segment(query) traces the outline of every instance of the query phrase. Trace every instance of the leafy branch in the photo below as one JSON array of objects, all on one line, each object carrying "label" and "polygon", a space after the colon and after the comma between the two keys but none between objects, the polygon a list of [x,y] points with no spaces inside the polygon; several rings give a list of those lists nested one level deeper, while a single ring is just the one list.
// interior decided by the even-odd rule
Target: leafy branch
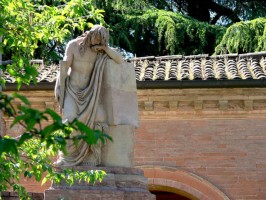
[{"label": "leafy branch", "polygon": [[265,51],[266,49],[266,18],[258,18],[253,20],[245,22],[242,21],[234,24],[227,28],[227,29],[222,39],[215,49],[215,53],[217,54],[228,53],[243,53],[248,52]]},{"label": "leafy branch", "polygon": [[[35,177],[37,181],[42,181],[42,185],[48,180],[52,180],[57,183],[65,179],[67,184],[73,184],[74,180],[81,181],[81,180],[89,182],[93,184],[96,180],[102,180],[105,174],[105,172],[98,170],[94,171],[92,170],[80,172],[69,169],[60,169],[55,165],[54,165],[51,159],[57,152],[61,151],[65,154],[67,154],[66,147],[67,140],[72,140],[76,145],[80,139],[84,140],[90,145],[96,144],[100,140],[104,143],[108,139],[112,140],[108,135],[99,131],[95,131],[89,128],[78,120],[68,123],[63,123],[61,118],[55,111],[48,109],[41,111],[31,108],[30,102],[23,96],[16,93],[10,96],[3,94],[0,95],[0,108],[8,118],[14,119],[11,127],[18,126],[22,126],[25,131],[21,136],[14,138],[6,136],[0,136],[0,192],[9,188],[12,187],[13,190],[18,192],[19,196],[25,198],[27,194],[24,188],[19,183],[21,174],[29,178]],[[13,105],[17,98],[23,104],[16,109]],[[44,121],[48,121],[49,119],[53,122],[42,129],[41,125]],[[70,135],[73,130],[77,131],[81,134],[74,136]]]},{"label": "leafy branch", "polygon": [[[27,193],[25,189],[20,183],[21,175],[28,178],[33,178],[44,183],[49,179],[59,183],[64,178],[68,184],[73,184],[75,180],[80,181],[82,180],[93,183],[98,180],[101,181],[106,172],[101,171],[94,171],[80,172],[69,169],[65,169],[59,170],[53,163],[52,158],[60,151],[66,154],[66,143],[70,140],[77,144],[79,140],[83,140],[91,146],[100,140],[104,142],[111,137],[101,132],[92,130],[78,120],[67,123],[63,123],[61,118],[57,113],[50,109],[40,111],[32,108],[29,101],[23,96],[18,94],[14,94],[9,96],[0,92],[0,108],[7,118],[13,120],[11,127],[19,126],[23,128],[22,134],[16,138],[0,135],[0,192],[10,189],[17,192],[21,199],[28,199]],[[5,60],[12,60],[12,62],[5,66],[0,66],[3,72],[15,77],[18,88],[23,84],[37,83],[37,66],[32,66],[30,62],[37,54],[42,56],[46,61],[53,60],[52,55],[61,60],[59,49],[72,35],[79,32],[83,32],[94,23],[104,23],[102,11],[94,8],[91,1],[79,0],[62,0],[45,3],[47,1],[27,0],[2,0],[0,3],[0,35],[4,41],[0,45],[0,52]],[[14,103],[17,98],[22,104],[15,108]],[[78,131],[79,135],[71,135],[72,131]],[[48,126],[42,127],[43,122],[50,123]],[[1,82],[6,83],[1,75]],[[55,56],[52,50],[58,51]]]},{"label": "leafy branch", "polygon": [[[206,23],[198,21],[190,17],[181,14],[154,8],[149,9],[136,13],[130,13],[126,15],[119,14],[117,13],[111,14],[110,21],[112,33],[116,37],[111,37],[111,42],[115,45],[119,46],[131,52],[136,53],[140,56],[155,55],[193,54],[208,53],[212,53],[215,47],[220,41],[225,30],[225,28],[220,26],[210,25]],[[142,44],[142,49],[138,48],[140,43]]]},{"label": "leafy branch", "polygon": [[1,68],[5,72],[15,77],[19,88],[23,82],[24,83],[29,84],[32,80],[35,84],[36,82],[37,71],[36,66],[32,66],[29,61],[35,56],[36,52],[41,52],[42,57],[48,60],[49,53],[50,49],[49,45],[52,44],[52,49],[64,44],[65,39],[69,38],[76,31],[84,32],[86,28],[90,28],[93,22],[104,23],[103,19],[102,10],[95,9],[92,5],[90,1],[76,0],[67,0],[62,8],[55,5],[45,5],[28,0],[4,0],[0,2],[0,34],[3,38],[3,43],[0,43],[0,53],[3,53],[3,58],[12,59],[13,63]]}]

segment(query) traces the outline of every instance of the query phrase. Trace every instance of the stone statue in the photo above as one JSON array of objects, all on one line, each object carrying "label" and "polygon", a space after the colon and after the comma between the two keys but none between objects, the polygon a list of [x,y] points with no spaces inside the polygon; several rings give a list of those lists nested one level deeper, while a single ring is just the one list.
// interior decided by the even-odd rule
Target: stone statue
[{"label": "stone statue", "polygon": [[[67,143],[67,155],[61,154],[56,164],[62,167],[70,167],[79,171],[98,170],[103,170],[109,175],[104,177],[103,183],[99,183],[95,186],[84,182],[75,182],[70,186],[66,185],[64,181],[57,183],[53,183],[51,188],[45,191],[45,199],[54,199],[65,198],[71,200],[77,199],[77,194],[85,199],[117,199],[121,200],[136,199],[140,199],[155,200],[155,196],[148,192],[147,178],[143,177],[143,170],[133,168],[134,137],[135,129],[138,125],[138,108],[136,84],[135,72],[133,64],[124,62],[120,54],[108,46],[108,31],[102,26],[96,25],[92,29],[81,36],[69,42],[66,49],[64,60],[60,62],[60,73],[57,79],[55,89],[55,95],[59,103],[63,118],[66,123],[71,121],[76,118],[84,123],[90,128],[100,130],[108,134],[113,138],[113,142],[107,141],[103,146],[100,141],[94,145],[89,145],[83,140],[79,141],[77,147],[71,141]],[[81,133],[75,132],[71,134],[79,134]]]},{"label": "stone statue", "polygon": [[[137,105],[135,100],[133,103],[133,112],[128,108],[132,107],[127,105],[130,101],[130,94],[137,95],[130,92],[120,92],[121,85],[126,85],[125,82],[121,83],[119,87],[108,85],[109,76],[117,76],[112,72],[105,72],[103,71],[114,70],[112,66],[118,64],[122,66],[124,61],[121,54],[108,46],[109,32],[104,26],[96,25],[89,31],[79,37],[70,41],[67,45],[64,59],[60,63],[60,73],[57,79],[55,90],[55,94],[63,114],[63,119],[65,122],[74,120],[76,118],[84,123],[90,128],[99,130],[108,133],[108,125],[132,124],[136,127],[138,122],[137,115]],[[87,165],[95,166],[101,164],[101,143],[89,146],[85,141],[79,141],[77,148],[73,142],[68,142],[67,147],[68,155],[61,155],[57,163],[60,166],[66,166]],[[122,98],[125,105],[120,105],[122,109],[125,108],[129,112],[133,113],[135,120],[128,119],[126,112],[115,111],[116,104],[122,104],[118,97],[120,93]],[[114,103],[107,99],[115,93]],[[119,74],[124,70],[119,70],[120,72],[114,72]],[[102,86],[105,82],[107,86]],[[80,134],[76,132],[72,134]],[[117,113],[120,113],[117,117]]]}]

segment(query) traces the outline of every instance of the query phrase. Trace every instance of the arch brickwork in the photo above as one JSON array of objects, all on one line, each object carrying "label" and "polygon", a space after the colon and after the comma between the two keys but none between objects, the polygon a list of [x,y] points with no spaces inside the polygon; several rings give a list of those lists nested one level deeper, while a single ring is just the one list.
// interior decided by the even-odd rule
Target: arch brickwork
[{"label": "arch brickwork", "polygon": [[192,173],[182,170],[175,168],[170,167],[150,166],[137,166],[144,171],[144,175],[148,178],[149,188],[151,191],[154,190],[164,191],[176,193],[189,198],[192,200],[211,200],[215,199],[216,200],[230,200],[225,194],[212,184],[206,180]]}]

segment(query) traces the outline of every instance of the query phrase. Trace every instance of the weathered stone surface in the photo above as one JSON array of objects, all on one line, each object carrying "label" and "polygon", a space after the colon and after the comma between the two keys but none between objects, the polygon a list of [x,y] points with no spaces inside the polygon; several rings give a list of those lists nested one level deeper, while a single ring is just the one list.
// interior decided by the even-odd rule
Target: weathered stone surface
[{"label": "weathered stone surface", "polygon": [[84,166],[76,166],[78,167],[73,167],[74,169],[79,171],[92,170],[102,170],[106,172],[107,174],[104,178],[102,182],[98,182],[93,185],[83,181],[79,182],[75,182],[72,186],[67,185],[64,181],[58,184],[53,184],[52,188],[59,189],[89,189],[93,190],[98,189],[111,190],[116,189],[123,190],[140,191],[138,190],[145,191],[147,190],[147,180],[143,175],[143,171],[139,169],[129,168],[115,167],[117,168],[101,167],[94,167],[89,169]]},{"label": "weathered stone surface", "polygon": [[102,103],[106,113],[107,117],[107,123],[110,125],[131,125],[137,127],[139,126],[138,111],[137,91],[136,86],[134,66],[131,64],[124,62],[120,64],[115,63],[112,59],[108,60],[104,69],[103,75],[102,90],[102,94],[100,94],[100,104]]},{"label": "weathered stone surface", "polygon": [[114,167],[132,167],[133,165],[134,144],[135,132],[135,127],[131,125],[118,125],[116,126],[110,126],[109,129],[109,135],[113,138],[113,142],[109,141],[108,140],[104,146],[103,144],[102,150],[102,154],[101,163],[103,166]]},{"label": "weathered stone surface", "polygon": [[56,200],[60,199],[69,200],[155,200],[155,196],[148,192],[128,192],[116,190],[115,191],[105,190],[61,190],[55,189],[57,190],[52,190],[46,191],[45,196],[45,200]]},{"label": "weathered stone surface", "polygon": [[[76,118],[90,128],[95,130],[99,130],[109,134],[107,126],[122,125],[131,125],[137,127],[138,123],[137,95],[136,88],[135,73],[133,65],[124,62],[121,54],[108,46],[109,33],[105,27],[99,25],[95,25],[81,36],[70,41],[67,45],[63,61],[60,62],[60,72],[55,87],[55,95],[62,111],[64,121],[71,122]],[[101,164],[101,144],[89,145],[84,140],[79,140],[77,146],[71,141],[67,142],[66,147],[68,154],[66,155],[60,154],[56,164],[59,166],[76,166],[85,163],[91,166],[96,166]],[[122,131],[118,128],[115,130],[121,134],[125,131],[122,126]],[[130,164],[126,160],[127,166],[132,166],[132,160],[130,157]],[[74,131],[71,135],[77,135],[81,133]]]},{"label": "weathered stone surface", "polygon": [[[0,193],[2,200],[20,200],[19,196],[18,196],[17,192],[14,192],[4,191]],[[42,193],[28,193],[29,197],[33,200],[43,200],[44,198],[44,194]]]},{"label": "weathered stone surface", "polygon": [[[116,167],[112,168],[104,167],[95,167],[88,170],[94,169],[103,170],[108,173],[101,183],[97,183],[93,185],[83,182],[75,182],[72,186],[68,186],[65,182],[61,182],[61,183],[57,185],[53,184],[51,189],[45,191],[45,200],[56,200],[60,198],[64,198],[66,200],[88,200],[92,199],[95,200],[99,199],[100,200],[104,199],[129,200],[133,199],[140,200],[155,200],[155,196],[151,194],[148,190],[147,179],[143,175],[143,171],[139,169],[129,168]],[[76,166],[75,169],[80,171],[87,170],[87,166]]]},{"label": "weathered stone surface", "polygon": [[53,190],[49,190],[45,192],[45,200],[55,200],[59,199],[70,200],[99,200],[106,199],[104,200],[119,199],[123,199],[124,194],[122,191],[118,191],[98,190],[77,190],[61,189],[57,189]]}]

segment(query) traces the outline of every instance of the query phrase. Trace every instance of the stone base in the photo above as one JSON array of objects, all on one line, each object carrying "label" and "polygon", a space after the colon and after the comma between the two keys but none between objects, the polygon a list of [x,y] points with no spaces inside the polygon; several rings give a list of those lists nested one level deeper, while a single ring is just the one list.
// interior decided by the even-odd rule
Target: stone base
[{"label": "stone base", "polygon": [[[85,182],[75,182],[71,187],[62,182],[56,185],[54,183],[51,188],[45,191],[45,200],[109,200],[113,199],[116,200],[156,200],[155,195],[151,194],[148,190],[147,179],[143,175],[143,171],[139,169],[131,168],[124,168],[118,167],[114,168],[108,167],[95,167],[88,169],[98,170],[104,170],[107,174],[101,183],[96,182],[95,186]],[[74,170],[85,171],[89,168],[86,166],[76,166]]]},{"label": "stone base", "polygon": [[113,141],[114,142],[107,140],[106,143],[102,146],[101,157],[101,164],[102,166],[115,167],[132,167],[133,165],[134,144],[135,138],[135,127],[130,125],[118,125],[114,126],[109,126],[109,130],[108,134],[112,137]]},{"label": "stone base", "polygon": [[156,200],[155,196],[148,192],[131,192],[121,191],[115,190],[117,191],[101,190],[60,190],[56,189],[54,190],[49,190],[45,191],[45,200]]}]

